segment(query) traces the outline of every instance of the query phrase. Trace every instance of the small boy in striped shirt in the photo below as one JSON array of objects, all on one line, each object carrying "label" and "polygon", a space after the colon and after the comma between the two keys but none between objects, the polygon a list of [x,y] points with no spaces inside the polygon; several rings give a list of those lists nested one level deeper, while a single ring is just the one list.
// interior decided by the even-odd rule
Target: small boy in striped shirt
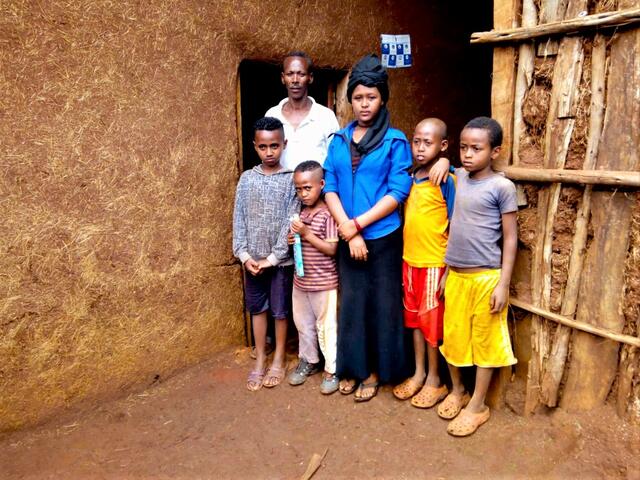
[{"label": "small boy in striped shirt", "polygon": [[290,375],[288,380],[291,385],[300,385],[305,382],[307,377],[320,371],[319,346],[325,360],[325,369],[320,389],[322,394],[332,394],[338,389],[339,381],[335,375],[337,346],[337,297],[338,277],[335,259],[338,242],[338,229],[323,199],[322,192],[325,183],[322,166],[317,161],[304,161],[295,168],[293,179],[296,193],[303,205],[299,220],[292,222],[289,243],[293,243],[293,234],[299,234],[301,238],[304,276],[295,275],[292,299],[293,318],[299,335],[299,364]]}]

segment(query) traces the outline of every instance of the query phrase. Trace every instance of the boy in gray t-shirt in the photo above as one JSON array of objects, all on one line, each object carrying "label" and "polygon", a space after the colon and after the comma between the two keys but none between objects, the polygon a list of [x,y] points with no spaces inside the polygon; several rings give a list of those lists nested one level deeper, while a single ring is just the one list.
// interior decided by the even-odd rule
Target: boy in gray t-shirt
[{"label": "boy in gray t-shirt", "polygon": [[[491,417],[489,407],[484,403],[494,368],[516,364],[511,346],[507,323],[508,291],[516,253],[517,239],[517,212],[516,191],[513,183],[492,169],[491,163],[499,154],[502,141],[502,130],[498,122],[486,117],[477,117],[465,125],[460,137],[460,155],[463,167],[457,170],[457,191],[445,259],[448,269],[445,291],[444,337],[441,352],[448,363],[453,385],[451,392],[437,408],[439,417],[451,420],[446,431],[455,436],[469,436]],[[471,398],[465,390],[459,367],[477,366],[475,389]]]}]

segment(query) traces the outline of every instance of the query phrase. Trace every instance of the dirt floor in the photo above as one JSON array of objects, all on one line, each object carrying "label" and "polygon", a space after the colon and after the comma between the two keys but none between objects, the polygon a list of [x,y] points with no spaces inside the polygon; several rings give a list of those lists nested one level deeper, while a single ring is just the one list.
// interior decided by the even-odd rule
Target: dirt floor
[{"label": "dirt floor", "polygon": [[[580,416],[561,411],[526,419],[516,413],[521,407],[521,397],[510,392],[507,409],[493,414],[491,421],[470,438],[456,439],[445,434],[446,424],[432,411],[421,411],[393,398],[389,387],[384,387],[373,401],[361,405],[338,393],[326,398],[318,393],[319,374],[300,387],[283,386],[251,394],[244,385],[250,362],[247,349],[222,352],[215,358],[165,381],[160,379],[144,391],[94,407],[75,410],[34,429],[11,433],[0,437],[0,477],[4,479],[81,479],[301,478],[313,454],[328,451],[314,479],[353,478],[559,478],[619,478],[640,479],[640,428],[620,422],[609,407]],[[522,386],[513,383],[512,392],[520,391]]]}]

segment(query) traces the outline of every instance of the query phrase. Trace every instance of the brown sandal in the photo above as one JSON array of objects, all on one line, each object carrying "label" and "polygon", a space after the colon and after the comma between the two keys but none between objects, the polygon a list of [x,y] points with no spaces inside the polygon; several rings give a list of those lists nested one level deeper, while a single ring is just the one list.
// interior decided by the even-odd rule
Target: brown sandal
[{"label": "brown sandal", "polygon": [[[357,389],[354,397],[354,401],[359,403],[363,402],[367,402],[376,396],[378,392],[378,388],[379,384],[378,381],[374,381],[370,383],[360,383]],[[368,390],[371,391],[370,395],[363,395],[363,393]]]},{"label": "brown sandal", "polygon": [[414,396],[422,387],[425,381],[417,383],[410,377],[400,384],[393,388],[393,393],[395,397],[401,400],[405,400],[410,398]]},{"label": "brown sandal", "polygon": [[434,387],[429,385],[425,385],[420,392],[411,399],[411,405],[418,408],[431,408],[446,397],[447,398],[448,390],[445,384],[439,387]]},{"label": "brown sandal", "polygon": [[469,393],[465,392],[462,396],[451,393],[447,396],[443,402],[438,405],[437,412],[438,416],[444,419],[448,419],[449,420],[455,418],[465,406],[469,403],[470,399]]},{"label": "brown sandal", "polygon": [[[280,384],[284,378],[286,373],[286,367],[274,367],[273,365],[269,367],[266,373],[265,380],[262,385],[267,388],[272,388]],[[266,383],[271,379],[273,379],[272,382]]]},{"label": "brown sandal", "polygon": [[461,437],[469,436],[476,432],[478,428],[489,420],[490,416],[490,409],[487,407],[483,412],[477,413],[472,413],[465,409],[463,409],[457,417],[448,424],[447,433],[454,436]]},{"label": "brown sandal", "polygon": [[349,395],[353,393],[356,389],[358,385],[357,381],[353,379],[341,379],[339,383],[339,390],[341,394],[345,395]]},{"label": "brown sandal", "polygon": [[257,391],[262,388],[265,375],[265,370],[264,368],[261,370],[254,370],[249,373],[247,380],[247,389],[251,391]]}]

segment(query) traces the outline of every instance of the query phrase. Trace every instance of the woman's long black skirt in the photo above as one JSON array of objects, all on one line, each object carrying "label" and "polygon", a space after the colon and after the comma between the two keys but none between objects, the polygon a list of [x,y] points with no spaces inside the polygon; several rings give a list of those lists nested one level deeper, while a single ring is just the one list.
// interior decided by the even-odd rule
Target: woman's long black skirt
[{"label": "woman's long black skirt", "polygon": [[389,383],[401,380],[407,375],[404,338],[402,291],[402,227],[382,238],[366,241],[368,252],[368,260],[364,262],[351,259],[348,243],[341,241],[338,247],[338,257],[340,288],[341,295],[338,328],[337,375],[341,378],[365,379],[372,373],[378,373],[381,383]]}]

